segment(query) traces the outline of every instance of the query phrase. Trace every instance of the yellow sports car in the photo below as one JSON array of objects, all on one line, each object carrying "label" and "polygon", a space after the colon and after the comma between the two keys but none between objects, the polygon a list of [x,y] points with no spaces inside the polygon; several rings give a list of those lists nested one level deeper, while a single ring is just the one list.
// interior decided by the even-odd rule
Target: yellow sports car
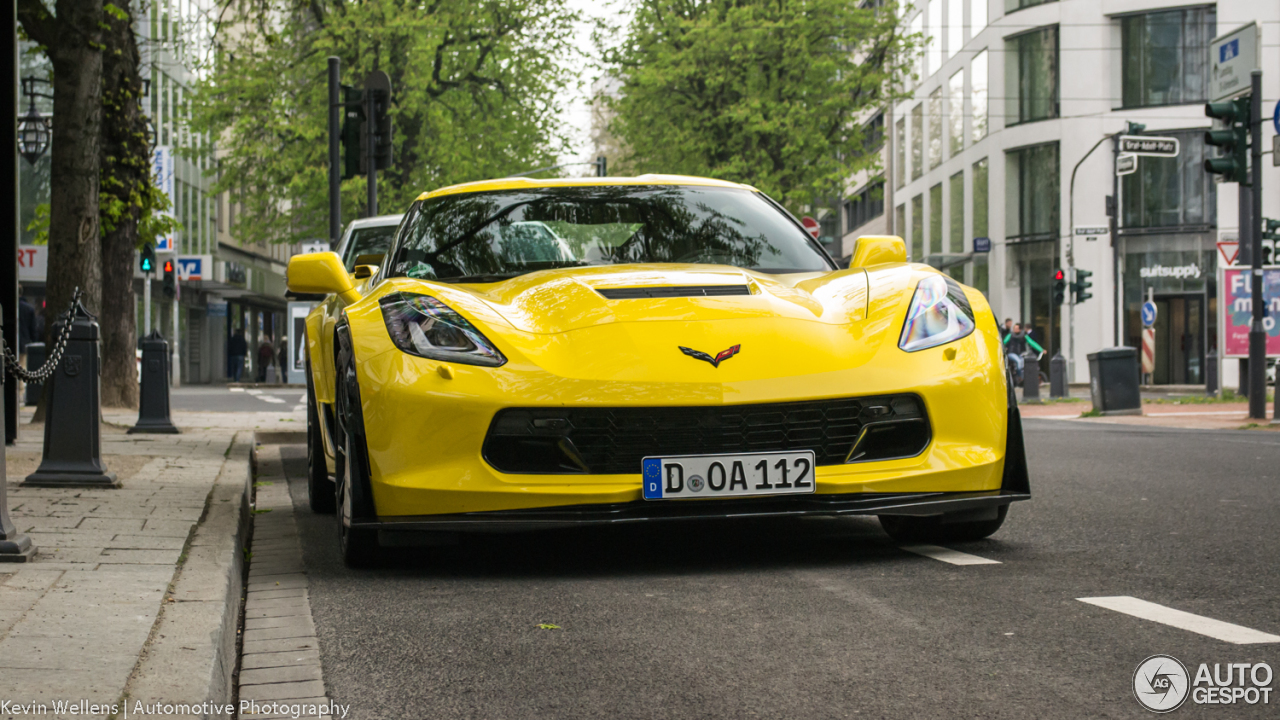
[{"label": "yellow sports car", "polygon": [[288,285],[296,293],[332,293],[343,308],[337,315],[318,309],[308,320],[308,351],[316,406],[310,415],[318,447],[312,474],[323,477],[331,461],[343,554],[350,563],[371,557],[381,544],[405,544],[430,531],[503,530],[628,522],[803,515],[878,515],[883,528],[898,541],[977,539],[997,531],[1011,502],[1030,498],[1019,415],[1006,379],[996,324],[983,295],[924,265],[908,264],[900,237],[860,237],[848,268],[840,268],[783,208],[752,187],[702,178],[648,176],[562,180],[509,179],[457,185],[421,195],[409,210],[380,266],[352,276],[333,252],[297,256],[289,263]]}]

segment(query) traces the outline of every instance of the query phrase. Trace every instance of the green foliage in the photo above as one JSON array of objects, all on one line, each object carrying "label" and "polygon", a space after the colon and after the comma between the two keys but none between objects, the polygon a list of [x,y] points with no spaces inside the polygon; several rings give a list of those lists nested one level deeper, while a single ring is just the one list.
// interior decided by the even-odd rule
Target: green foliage
[{"label": "green foliage", "polygon": [[[574,81],[559,60],[578,51],[571,44],[575,14],[566,9],[564,0],[439,0],[425,5],[397,0],[367,0],[359,4],[334,0],[249,0],[248,23],[237,20],[234,38],[220,28],[221,53],[193,103],[193,127],[217,137],[221,154],[217,191],[230,191],[240,208],[234,232],[242,242],[287,241],[327,236],[327,56],[341,58],[343,83],[359,86],[368,72],[379,68],[390,75],[393,90],[394,166],[379,173],[379,208],[384,213],[401,212],[422,192],[447,184],[506,175],[551,163],[568,144],[558,118],[565,89]],[[342,186],[344,219],[356,218],[365,208],[365,178],[348,179]]]},{"label": "green foliage", "polygon": [[622,83],[616,94],[604,98],[614,114],[611,129],[631,154],[625,161],[637,171],[702,175],[751,184],[793,208],[838,192],[852,172],[877,167],[879,151],[865,151],[863,125],[872,110],[904,96],[894,80],[910,76],[910,63],[921,38],[905,34],[893,2],[878,10],[858,9],[852,0],[640,0],[624,42],[606,53],[608,72]]},{"label": "green foliage", "polygon": [[[129,203],[135,203],[140,210],[138,233],[139,242],[149,241],[162,234],[170,234],[181,230],[182,226],[168,211],[171,207],[170,198],[162,191],[149,182],[143,187],[133,187],[129,193]],[[100,234],[104,235],[114,229],[116,223],[127,213],[127,203],[111,193],[100,193]],[[44,203],[36,205],[33,220],[27,225],[26,230],[34,233],[33,245],[47,245],[48,237],[50,204]],[[119,180],[104,173],[103,185],[111,182],[119,184]]]}]

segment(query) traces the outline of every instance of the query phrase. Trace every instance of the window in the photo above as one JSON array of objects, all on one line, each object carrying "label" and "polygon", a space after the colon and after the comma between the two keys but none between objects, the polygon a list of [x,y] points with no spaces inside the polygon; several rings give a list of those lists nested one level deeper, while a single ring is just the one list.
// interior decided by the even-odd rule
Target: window
[{"label": "window", "polygon": [[949,147],[948,154],[953,157],[961,152],[964,147],[964,77],[963,68],[951,76],[948,83],[948,99]]},{"label": "window", "polygon": [[942,94],[942,88],[938,87],[930,95],[928,101],[928,118],[929,130],[928,134],[929,166],[931,170],[941,165],[943,144],[942,127],[943,123]]},{"label": "window", "polygon": [[884,182],[881,178],[864,187],[856,196],[845,203],[846,207],[846,232],[850,232],[883,215],[884,209]]},{"label": "window", "polygon": [[943,251],[944,245],[942,236],[943,230],[943,193],[942,184],[938,183],[929,189],[929,234],[927,241],[929,254],[939,253]]},{"label": "window", "polygon": [[972,135],[972,142],[977,142],[986,137],[988,130],[988,52],[984,50],[975,55],[972,61],[970,77],[971,87],[972,119],[971,131]]},{"label": "window", "polygon": [[884,117],[883,112],[877,114],[863,126],[863,151],[867,154],[871,154],[877,151],[883,146],[884,138]]},{"label": "window", "polygon": [[906,137],[905,118],[899,118],[895,124],[895,166],[896,188],[902,188],[905,184],[908,171],[906,165]]},{"label": "window", "polygon": [[1005,0],[1005,12],[1007,13],[1022,9],[1056,1],[1057,0]]},{"label": "window", "polygon": [[970,0],[970,38],[976,37],[988,24],[988,0]]},{"label": "window", "polygon": [[928,66],[924,78],[940,70],[942,59],[942,4],[943,0],[932,0],[928,5],[928,25],[927,32],[929,36],[927,42]]},{"label": "window", "polygon": [[924,133],[923,114],[923,104],[918,104],[911,110],[911,162],[912,166],[911,175],[912,180],[918,179],[923,173],[923,137]]},{"label": "window", "polygon": [[[988,158],[983,158],[972,165],[972,194],[973,198],[972,219],[972,237],[989,237],[988,220]],[[988,254],[974,255],[972,286],[985,293],[989,293],[989,275]]]},{"label": "window", "polygon": [[[917,36],[923,36],[925,32],[924,23],[925,12],[921,11],[912,19],[911,26],[911,34]],[[917,57],[913,68],[917,76],[917,82],[925,78],[924,65],[926,53],[920,53]]]},{"label": "window", "polygon": [[1122,18],[1122,99],[1125,108],[1204,102],[1208,94],[1207,84],[1208,80],[1207,45],[1216,32],[1216,15],[1214,7],[1206,7],[1146,13]]},{"label": "window", "polygon": [[893,233],[901,237],[906,235],[907,230],[906,225],[905,204],[897,206],[895,210]]},{"label": "window", "polygon": [[1202,170],[1208,149],[1203,140],[1203,130],[1177,132],[1160,131],[1161,135],[1177,137],[1181,145],[1179,157],[1173,158],[1139,157],[1137,172],[1122,177],[1122,225],[1127,228],[1204,226],[1216,224],[1216,186],[1211,175]]},{"label": "window", "polygon": [[925,257],[923,241],[923,194],[918,194],[911,200],[911,216],[910,239],[911,253],[910,260],[914,262],[924,262]]},{"label": "window", "polygon": [[1007,41],[1006,86],[1006,95],[1009,99],[1008,115],[1012,124],[1058,117],[1058,30],[1057,25],[1024,33]]},{"label": "window", "polygon": [[961,254],[965,252],[964,213],[964,174],[962,170],[949,178],[949,245],[948,252],[952,254]]},{"label": "window", "polygon": [[948,0],[947,15],[947,41],[946,54],[949,58],[959,51],[963,44],[963,29],[964,23],[963,0]]},{"label": "window", "polygon": [[1014,240],[1042,240],[1055,238],[1059,231],[1059,161],[1058,144],[1056,142],[1010,151],[1006,155],[1006,180],[1007,236]]}]

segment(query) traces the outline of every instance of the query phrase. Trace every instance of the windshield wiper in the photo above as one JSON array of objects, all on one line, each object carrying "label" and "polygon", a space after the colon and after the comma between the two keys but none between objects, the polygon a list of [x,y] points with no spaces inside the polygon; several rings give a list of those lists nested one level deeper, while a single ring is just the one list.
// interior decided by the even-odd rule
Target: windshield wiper
[{"label": "windshield wiper", "polygon": [[523,272],[515,272],[513,273],[497,273],[481,274],[436,278],[435,280],[439,282],[460,283],[491,283],[504,281],[527,273]]}]

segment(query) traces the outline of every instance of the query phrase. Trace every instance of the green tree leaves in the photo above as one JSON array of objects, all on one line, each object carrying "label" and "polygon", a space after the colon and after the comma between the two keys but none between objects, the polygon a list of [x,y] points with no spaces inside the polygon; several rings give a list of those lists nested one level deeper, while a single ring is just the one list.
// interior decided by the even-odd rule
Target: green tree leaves
[{"label": "green tree leaves", "polygon": [[[558,118],[566,88],[575,81],[558,60],[578,51],[570,43],[575,14],[566,9],[564,0],[431,0],[415,4],[399,0],[367,0],[358,4],[336,0],[251,0],[248,12],[219,30],[220,50],[214,69],[199,89],[193,111],[195,128],[213,132],[219,148],[218,191],[230,191],[239,208],[234,234],[243,242],[286,241],[327,237],[327,56],[341,58],[343,82],[358,86],[367,73],[376,69],[389,73],[393,87],[394,167],[379,174],[379,206],[385,212],[402,212],[420,193],[448,184],[505,175],[551,163],[568,143]],[[343,220],[357,218],[364,208],[364,177],[343,183]]]},{"label": "green tree leaves", "polygon": [[858,9],[852,0],[640,0],[624,43],[606,55],[610,73],[621,80],[619,92],[605,99],[615,114],[611,128],[630,152],[627,162],[637,171],[702,175],[751,184],[793,208],[839,191],[851,173],[878,165],[877,149],[864,149],[863,124],[871,111],[903,96],[894,81],[910,75],[910,58],[920,39],[906,35],[891,4],[877,10]]}]

